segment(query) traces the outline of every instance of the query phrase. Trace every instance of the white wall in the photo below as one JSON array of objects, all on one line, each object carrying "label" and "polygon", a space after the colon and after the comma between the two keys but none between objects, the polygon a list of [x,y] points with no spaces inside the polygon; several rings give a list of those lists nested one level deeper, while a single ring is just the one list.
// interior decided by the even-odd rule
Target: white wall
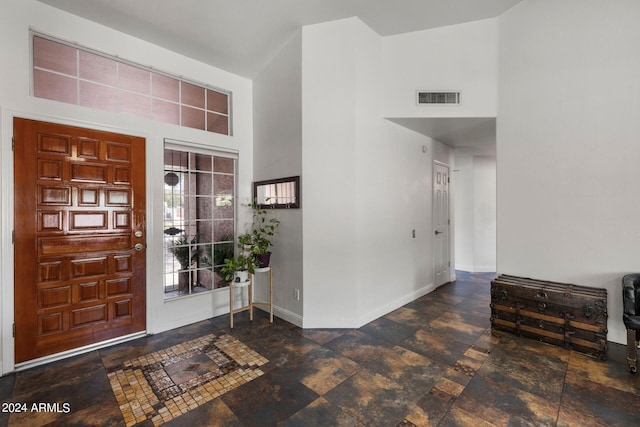
[{"label": "white wall", "polygon": [[[253,81],[254,119],[254,180],[262,180],[302,175],[302,31],[298,31],[295,35],[269,63]],[[302,214],[304,210],[304,193],[301,209],[275,210],[273,215],[281,221],[278,234],[271,240],[273,244],[271,261],[274,272],[274,309],[277,315],[299,326],[302,326],[302,301],[304,297],[302,254]],[[264,287],[263,275],[257,275],[256,280],[256,296],[265,300],[266,294],[261,292]],[[300,290],[300,299],[296,300],[293,293],[296,289]]]},{"label": "white wall", "polygon": [[[380,87],[385,83],[381,65],[388,60],[383,53],[381,38],[358,19],[353,18],[303,28],[303,90],[304,256],[304,327],[358,327],[410,301],[432,289],[431,219],[431,162],[434,143],[428,138],[384,120]],[[429,149],[425,155],[421,145],[427,145]],[[412,229],[416,229],[416,239],[412,238]]]},{"label": "white wall", "polygon": [[[386,37],[382,38],[386,60],[384,66],[385,77],[384,94],[384,117],[495,117],[497,110],[497,57],[498,24],[496,18]],[[416,90],[444,90],[461,91],[461,105],[430,106],[416,105]]]},{"label": "white wall", "polygon": [[452,183],[455,188],[455,196],[454,211],[456,219],[455,224],[455,270],[475,272],[474,250],[473,252],[474,232],[473,195],[474,186],[473,183],[473,156],[455,156],[455,168],[451,174],[452,179]]},{"label": "white wall", "polygon": [[474,156],[474,186],[473,203],[474,207],[473,211],[474,215],[474,242],[473,246],[474,254],[474,272],[492,272],[496,271],[496,156]]},{"label": "white wall", "polygon": [[640,271],[640,196],[640,182],[637,171],[640,154],[638,112],[640,108],[640,57],[637,53],[640,36],[640,2],[633,0],[600,1],[586,0],[525,0],[500,17],[499,108],[497,125],[498,179],[498,272],[608,289],[609,341],[625,343],[624,327],[622,323],[621,279],[624,274]]},{"label": "white wall", "polygon": [[[240,152],[238,188],[240,199],[249,200],[253,168],[252,143],[252,83],[248,80],[204,64],[42,4],[34,0],[3,0],[0,18],[0,99],[1,122],[0,159],[1,164],[0,181],[0,254],[1,360],[0,373],[14,370],[12,329],[13,319],[13,248],[11,242],[11,231],[13,227],[13,169],[11,143],[13,117],[17,116],[137,135],[147,138],[147,266],[147,331],[157,332],[201,320],[228,311],[228,290],[223,290],[164,303],[162,278],[163,159],[162,155],[163,137],[211,146],[236,149]],[[233,95],[233,137],[225,136],[141,119],[30,97],[30,61],[29,32],[30,28],[110,54],[170,73],[232,91]]]},{"label": "white wall", "polygon": [[455,188],[455,217],[456,269],[471,272],[496,272],[496,156],[479,156],[455,155],[455,170],[452,175]]},{"label": "white wall", "polygon": [[337,327],[345,325],[355,325],[357,321],[357,289],[356,282],[358,266],[355,244],[356,240],[356,166],[355,141],[356,137],[355,108],[355,46],[352,19],[302,27],[302,167],[303,172],[302,189],[304,201],[303,234],[304,327]]}]

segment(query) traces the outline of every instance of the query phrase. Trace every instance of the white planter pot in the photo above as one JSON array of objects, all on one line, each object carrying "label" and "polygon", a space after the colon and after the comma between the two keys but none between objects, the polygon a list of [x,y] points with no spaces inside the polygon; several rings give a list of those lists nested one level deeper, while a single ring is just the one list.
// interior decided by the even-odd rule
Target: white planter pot
[{"label": "white planter pot", "polygon": [[248,281],[248,274],[249,274],[247,270],[242,270],[244,271],[236,271],[234,281],[237,282],[244,282]]}]

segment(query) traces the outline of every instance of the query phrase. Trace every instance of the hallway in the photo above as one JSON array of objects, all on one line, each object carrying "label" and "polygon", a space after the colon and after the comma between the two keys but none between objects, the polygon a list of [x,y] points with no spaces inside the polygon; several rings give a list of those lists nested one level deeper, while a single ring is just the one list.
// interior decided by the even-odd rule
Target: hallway
[{"label": "hallway", "polygon": [[[235,317],[235,328],[231,332],[227,315],[0,378],[0,426],[84,425],[117,426],[272,426],[489,426],[493,425],[596,426],[637,426],[640,409],[640,376],[628,374],[623,345],[609,343],[609,360],[604,362],[567,350],[512,336],[494,337],[490,331],[489,287],[493,274],[457,273],[458,279],[356,330],[303,330],[279,319],[269,325],[268,316],[258,310],[253,324],[244,313]],[[33,403],[49,403],[48,412],[33,412]],[[27,412],[9,413],[18,407],[7,403],[25,404]],[[230,362],[217,362],[211,351]],[[210,374],[220,367],[219,376]]]}]

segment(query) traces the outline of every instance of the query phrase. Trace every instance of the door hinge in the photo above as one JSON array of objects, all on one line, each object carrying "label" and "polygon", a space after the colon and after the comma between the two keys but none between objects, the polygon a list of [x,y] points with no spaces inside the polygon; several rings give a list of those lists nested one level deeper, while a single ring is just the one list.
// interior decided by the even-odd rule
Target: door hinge
[{"label": "door hinge", "polygon": [[449,268],[451,265],[450,260],[448,263]]},{"label": "door hinge", "polygon": [[12,230],[12,244],[15,244],[15,230]]},{"label": "door hinge", "polygon": [[15,137],[12,136],[12,151],[14,151],[15,147]]},{"label": "door hinge", "polygon": [[16,333],[16,325],[14,322],[13,327],[13,336],[15,339]]},{"label": "door hinge", "polygon": [[450,177],[447,177],[447,183],[450,183]]}]

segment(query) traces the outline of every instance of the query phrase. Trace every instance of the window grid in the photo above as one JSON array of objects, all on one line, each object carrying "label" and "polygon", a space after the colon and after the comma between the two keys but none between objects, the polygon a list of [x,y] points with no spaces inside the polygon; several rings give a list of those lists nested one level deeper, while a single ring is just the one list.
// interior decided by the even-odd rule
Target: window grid
[{"label": "window grid", "polygon": [[235,179],[235,161],[230,158],[193,152],[165,149],[165,187],[164,250],[165,254],[164,275],[164,290],[166,299],[193,294],[227,286],[220,269],[225,259],[233,257],[234,251],[235,209],[234,205]]},{"label": "window grid", "polygon": [[[121,113],[221,134],[230,135],[230,98],[229,94],[115,58],[44,36],[33,34],[33,70],[32,79],[34,96],[82,106]],[[162,82],[172,85],[177,85],[177,97],[166,96],[172,89],[163,92]],[[135,90],[136,85],[144,86],[147,79],[146,90]],[[189,96],[203,99],[196,101],[190,100]],[[72,60],[69,49],[75,50]],[[130,73],[128,82],[124,77],[126,73]],[[137,82],[135,73],[141,74]],[[76,81],[72,89],[71,80]]]}]

